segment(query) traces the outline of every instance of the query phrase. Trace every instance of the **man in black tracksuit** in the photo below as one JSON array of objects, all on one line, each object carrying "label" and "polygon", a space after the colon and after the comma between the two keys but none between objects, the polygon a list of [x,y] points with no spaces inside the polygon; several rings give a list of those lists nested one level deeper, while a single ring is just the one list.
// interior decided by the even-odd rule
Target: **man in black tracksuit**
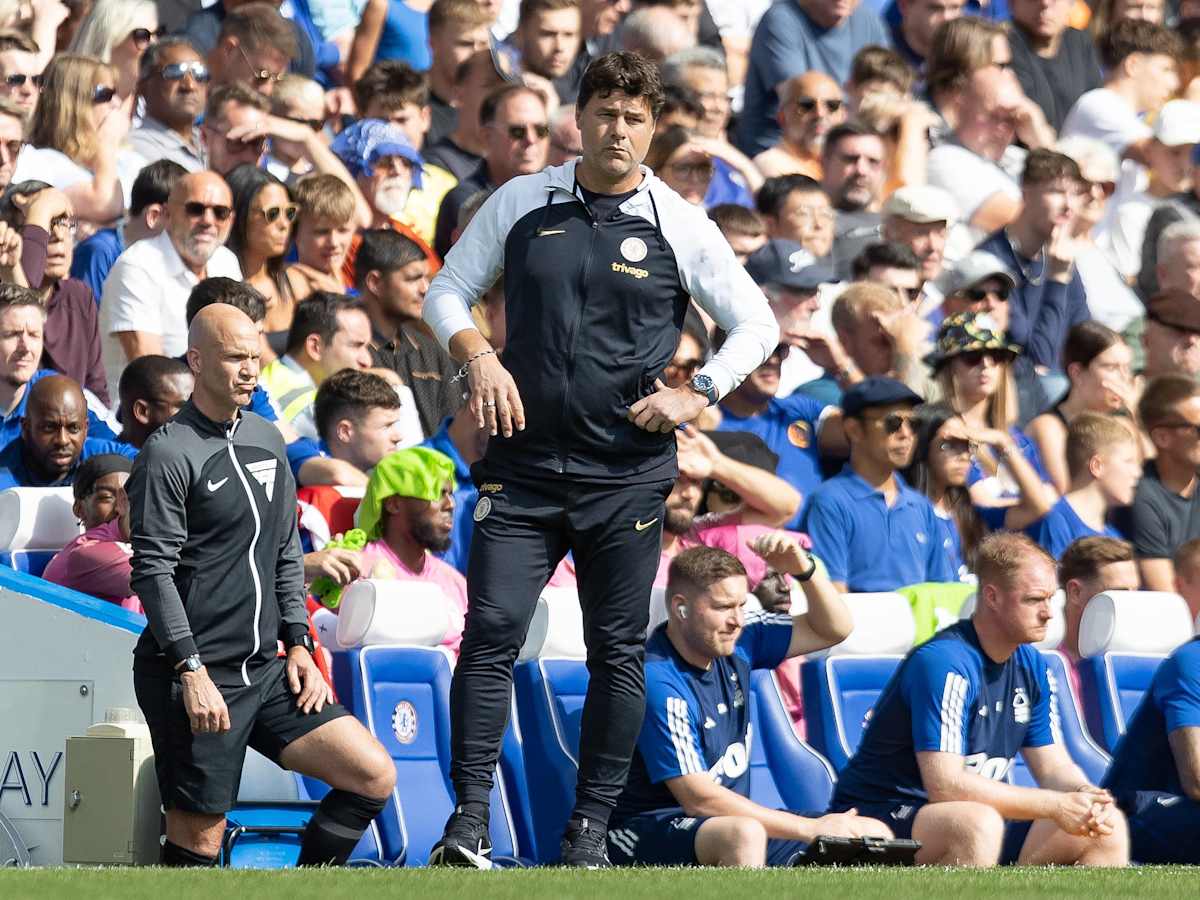
[{"label": "man in black tracksuit", "polygon": [[[509,181],[484,203],[430,286],[422,315],[468,376],[471,410],[493,437],[472,474],[479,491],[468,573],[469,611],[452,689],[452,778],[459,803],[430,862],[486,866],[488,798],[510,701],[512,669],[540,592],[563,555],[572,551],[579,579],[590,683],[583,712],[576,803],[561,844],[564,864],[607,866],[605,825],[624,783],[644,710],[643,648],[651,588],[658,564],[664,502],[676,476],[674,429],[736,386],[777,345],[778,329],[767,302],[701,208],[690,205],[641,166],[663,97],[656,69],[635,53],[613,53],[593,61],[584,77],[578,106],[583,158]],[[678,344],[683,317],[693,297],[728,334],[722,349],[687,386],[668,390],[660,379]],[[468,310],[504,271],[507,338],[502,360],[476,329]]]},{"label": "man in black tracksuit", "polygon": [[[135,463],[128,483],[133,551],[132,582],[149,622],[135,648],[134,687],[151,733],[166,822],[163,862],[168,865],[211,865],[216,861],[224,826],[224,815],[235,803],[247,745],[284,766],[324,780],[333,787],[311,819],[302,843],[300,864],[342,863],[391,793],[396,772],[384,748],[335,702],[314,662],[304,600],[303,562],[296,526],[296,493],[280,433],[271,423],[240,408],[249,401],[258,375],[259,334],[251,320],[232,306],[217,303],[201,311],[190,326],[188,362],[195,377],[194,394],[175,417],[148,438]],[[280,639],[287,649],[286,662],[276,655]]]}]

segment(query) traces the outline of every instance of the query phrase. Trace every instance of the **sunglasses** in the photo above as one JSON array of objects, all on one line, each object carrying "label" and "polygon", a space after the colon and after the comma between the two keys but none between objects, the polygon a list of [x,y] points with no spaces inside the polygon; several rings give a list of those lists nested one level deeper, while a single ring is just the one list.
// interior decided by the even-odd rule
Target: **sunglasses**
[{"label": "sunglasses", "polygon": [[145,49],[149,44],[162,38],[166,35],[167,31],[164,26],[160,26],[153,31],[145,28],[138,28],[131,31],[129,36],[139,49]]},{"label": "sunglasses", "polygon": [[535,140],[544,140],[549,136],[550,130],[548,125],[544,124],[533,124],[529,125],[511,125],[507,127],[506,131],[509,138],[514,141],[522,140],[526,138],[530,129],[534,131]]},{"label": "sunglasses", "polygon": [[51,220],[50,225],[50,233],[64,232],[72,237],[77,233],[78,225],[77,219],[72,216],[62,215]]},{"label": "sunglasses", "polygon": [[116,91],[114,87],[107,85],[97,85],[94,89],[92,100],[94,105],[105,105],[111,102],[116,95]]},{"label": "sunglasses", "polygon": [[243,48],[239,44],[238,48],[246,63],[256,81],[262,83],[269,82],[273,82],[277,84],[282,81],[284,77],[284,73],[273,73],[269,70],[256,68],[248,56]]},{"label": "sunglasses", "polygon": [[911,433],[915,433],[915,413],[892,413],[880,418],[868,418],[868,421],[880,423],[888,435],[892,435],[897,433],[903,428],[907,426]]},{"label": "sunglasses", "polygon": [[971,454],[973,451],[973,443],[964,439],[949,439],[943,441],[938,444],[938,449],[943,453],[952,456],[958,456],[966,454]]},{"label": "sunglasses", "polygon": [[1006,302],[1009,298],[1011,294],[1011,288],[1007,285],[1002,285],[1001,287],[993,290],[989,290],[980,288],[969,288],[962,291],[963,295],[972,302],[982,302],[992,295],[996,296],[1001,302]]},{"label": "sunglasses", "polygon": [[824,99],[809,97],[803,97],[795,99],[795,104],[798,109],[804,113],[811,113],[819,106],[823,107],[824,111],[830,113],[836,113],[840,111],[844,105],[844,101],[840,99]]},{"label": "sunglasses", "polygon": [[40,90],[44,84],[44,76],[40,74],[27,76],[23,74],[13,74],[5,77],[4,81],[7,86],[16,88],[23,87],[27,81]]},{"label": "sunglasses", "polygon": [[1162,423],[1159,427],[1163,427],[1172,429],[1187,430],[1191,431],[1193,437],[1200,438],[1200,424],[1196,424],[1185,422],[1172,422],[1168,423]]},{"label": "sunglasses", "polygon": [[666,366],[666,369],[681,374],[691,374],[697,371],[703,365],[703,361],[699,359],[688,359],[677,362],[673,361]]},{"label": "sunglasses", "polygon": [[168,64],[159,71],[160,78],[168,82],[181,81],[186,76],[190,74],[197,83],[208,83],[210,79],[210,74],[206,65],[198,60]]},{"label": "sunglasses", "polygon": [[0,142],[0,145],[9,159],[15,160],[23,147],[24,141],[17,139],[13,140]]},{"label": "sunglasses", "polygon": [[290,116],[282,116],[285,120],[305,125],[315,132],[320,132],[324,127],[324,120],[320,119],[312,119]]},{"label": "sunglasses", "polygon": [[710,482],[709,491],[717,494],[718,497],[727,504],[736,504],[742,501],[741,495],[717,481],[714,480]]},{"label": "sunglasses", "polygon": [[960,360],[969,368],[974,368],[982,364],[985,359],[996,365],[1005,364],[1012,361],[1013,355],[1009,352],[998,350],[975,350],[959,354],[956,358]]},{"label": "sunglasses", "polygon": [[198,201],[189,201],[184,204],[184,210],[188,217],[195,219],[202,219],[210,210],[216,222],[226,222],[231,216],[233,211],[231,207],[223,205],[208,205]]},{"label": "sunglasses", "polygon": [[290,223],[294,221],[298,212],[298,205],[294,204],[290,204],[283,207],[276,206],[263,210],[256,210],[263,217],[267,223],[273,223],[277,221],[281,215]]}]

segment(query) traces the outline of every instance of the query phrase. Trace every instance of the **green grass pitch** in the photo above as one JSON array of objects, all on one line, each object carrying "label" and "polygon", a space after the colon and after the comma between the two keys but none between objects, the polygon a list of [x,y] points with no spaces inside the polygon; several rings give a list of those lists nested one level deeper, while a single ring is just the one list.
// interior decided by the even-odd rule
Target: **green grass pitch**
[{"label": "green grass pitch", "polygon": [[806,900],[822,896],[844,900],[892,900],[946,898],[957,900],[1016,900],[1022,898],[1106,900],[1113,898],[1196,897],[1200,889],[1200,867],[1144,867],[1117,871],[1017,868],[977,871],[926,869],[716,871],[691,869],[649,869],[590,872],[544,869],[473,872],[419,869],[292,871],[170,871],[148,868],[91,870],[69,869],[0,870],[0,896],[6,900],[42,900],[49,897],[76,900],[304,900],[410,900],[593,900],[732,900]]}]

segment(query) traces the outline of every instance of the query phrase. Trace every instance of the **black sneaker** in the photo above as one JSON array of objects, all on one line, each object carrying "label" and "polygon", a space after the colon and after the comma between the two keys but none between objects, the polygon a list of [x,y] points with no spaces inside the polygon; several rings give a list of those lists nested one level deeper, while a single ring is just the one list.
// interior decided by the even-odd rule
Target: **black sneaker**
[{"label": "black sneaker", "polygon": [[428,862],[429,866],[444,866],[489,869],[493,867],[491,856],[492,849],[487,821],[459,806],[447,821],[441,840],[431,850]]},{"label": "black sneaker", "polygon": [[607,853],[607,829],[592,824],[587,818],[569,820],[560,847],[560,861],[563,866],[592,869],[607,868],[612,866]]}]

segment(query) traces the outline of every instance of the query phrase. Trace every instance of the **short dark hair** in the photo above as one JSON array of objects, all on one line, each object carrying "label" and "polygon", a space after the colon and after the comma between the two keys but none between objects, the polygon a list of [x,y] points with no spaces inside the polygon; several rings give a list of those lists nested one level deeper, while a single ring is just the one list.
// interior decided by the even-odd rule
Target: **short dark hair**
[{"label": "short dark hair", "polygon": [[73,479],[73,496],[76,501],[81,500],[93,493],[97,481],[108,474],[125,472],[130,473],[133,461],[120,453],[102,453],[90,457],[79,464]]},{"label": "short dark hair", "polygon": [[429,106],[429,85],[427,76],[417,71],[401,60],[384,60],[373,63],[353,85],[353,92],[358,111],[363,115],[372,102],[380,102],[389,112],[410,104],[423,108]]},{"label": "short dark hair", "polygon": [[482,125],[491,124],[495,119],[500,106],[513,95],[520,94],[527,94],[534,97],[545,107],[546,100],[541,93],[523,84],[506,83],[490,92],[482,102],[479,111],[479,120]]},{"label": "short dark hair", "polygon": [[864,280],[872,267],[900,268],[916,270],[921,268],[921,261],[909,246],[893,241],[871,243],[865,247],[852,262],[852,277],[854,281]]},{"label": "short dark hair", "polygon": [[607,97],[615,91],[634,98],[640,97],[646,100],[653,118],[658,118],[663,104],[663,87],[657,66],[637,52],[621,50],[609,53],[594,59],[588,66],[583,76],[577,100],[577,109],[584,109],[593,96]]},{"label": "short dark hair", "polygon": [[1175,406],[1193,397],[1200,395],[1200,385],[1194,378],[1180,374],[1165,374],[1153,379],[1145,388],[1138,405],[1138,418],[1147,432],[1158,426],[1176,419]]},{"label": "short dark hair", "polygon": [[798,191],[809,193],[826,193],[820,183],[807,175],[797,174],[789,174],[766,179],[756,197],[756,210],[764,216],[778,216],[783,206],[791,194]]},{"label": "short dark hair", "polygon": [[580,9],[580,0],[521,0],[519,12],[519,17],[517,26],[518,30],[526,26],[535,16],[545,12],[553,12],[568,9]]},{"label": "short dark hair", "polygon": [[1113,563],[1132,561],[1134,557],[1134,547],[1128,542],[1120,539],[1104,536],[1092,536],[1079,539],[1070,544],[1062,554],[1058,564],[1058,577],[1060,586],[1065,587],[1068,581],[1088,579],[1096,577],[1101,567]]},{"label": "short dark hair", "polygon": [[172,189],[181,177],[187,174],[187,170],[179,164],[165,157],[147,165],[140,170],[133,183],[131,191],[131,201],[129,211],[132,215],[139,215],[151,204],[165,205]]},{"label": "short dark hair", "polygon": [[914,79],[914,71],[897,52],[891,49],[876,45],[868,45],[861,48],[854,57],[851,64],[850,81],[859,86],[874,81],[878,81],[893,85],[902,93],[906,94],[911,90]]},{"label": "short dark hair", "polygon": [[758,237],[766,234],[766,224],[759,212],[736,203],[727,203],[714,206],[708,210],[708,216],[725,236],[732,234],[751,237]]},{"label": "short dark hair", "polygon": [[842,140],[852,137],[873,137],[882,141],[883,137],[879,132],[860,121],[850,120],[834,127],[827,133],[822,149],[822,157],[828,157]]},{"label": "short dark hair", "polygon": [[189,328],[195,316],[204,308],[215,303],[228,304],[240,310],[256,323],[261,322],[266,316],[266,300],[260,292],[248,283],[220,276],[203,279],[191,290],[186,306],[185,317]]},{"label": "short dark hair", "polygon": [[153,354],[136,358],[123,369],[119,380],[118,391],[119,404],[125,408],[138,399],[149,399],[155,392],[159,384],[166,378],[178,375],[191,375],[191,370],[185,362],[177,358]]},{"label": "short dark hair", "polygon": [[323,343],[328,344],[341,327],[337,317],[340,313],[348,311],[360,311],[367,315],[367,306],[362,300],[342,294],[325,291],[317,291],[296,305],[287,342],[287,347],[289,354],[296,350],[313,334],[319,335]]},{"label": "short dark hair", "polygon": [[1183,45],[1178,35],[1162,25],[1150,21],[1137,19],[1124,19],[1116,22],[1101,36],[1097,47],[1103,67],[1108,70],[1115,69],[1129,57],[1135,54],[1162,55],[1177,59],[1182,55]]},{"label": "short dark hair", "polygon": [[34,306],[45,312],[45,308],[38,294],[30,288],[21,286],[14,283],[2,282],[0,286],[0,312],[16,307]]},{"label": "short dark hair", "polygon": [[1062,360],[1063,371],[1067,371],[1072,364],[1078,363],[1086,368],[1099,355],[1116,345],[1125,343],[1122,336],[1099,322],[1090,320],[1079,323],[1070,329],[1063,349]]},{"label": "short dark hair", "polygon": [[384,377],[365,371],[354,369],[343,369],[324,380],[317,391],[314,403],[314,418],[318,433],[323,440],[328,440],[336,423],[346,417],[360,422],[373,408],[397,409],[402,405],[395,389]]},{"label": "short dark hair", "polygon": [[683,85],[669,84],[663,88],[663,101],[658,117],[666,116],[677,111],[681,111],[698,120],[704,116],[704,110],[697,92]]},{"label": "short dark hair", "polygon": [[224,107],[230,103],[251,107],[265,113],[270,113],[270,104],[266,97],[238,82],[216,86],[209,91],[205,108],[205,123],[210,126],[219,121],[223,121]]},{"label": "short dark hair", "polygon": [[362,240],[355,261],[355,286],[361,291],[369,272],[376,271],[386,274],[404,267],[419,260],[427,259],[426,253],[418,243],[407,236],[390,229],[372,229],[362,232]]},{"label": "short dark hair", "polygon": [[1028,155],[1021,176],[1021,187],[1046,184],[1060,178],[1069,178],[1076,181],[1083,181],[1077,161],[1066,155],[1046,148],[1033,149]]},{"label": "short dark hair", "polygon": [[730,577],[747,575],[746,569],[738,558],[724,550],[706,546],[697,546],[685,550],[674,557],[669,566],[666,590],[667,598],[677,595],[691,597],[708,589],[711,585]]},{"label": "short dark hair", "polygon": [[292,22],[286,19],[272,3],[262,2],[253,2],[236,7],[227,13],[222,21],[218,39],[228,36],[236,37],[243,48],[256,50],[269,47],[278,50],[290,59],[295,59],[299,53],[295,27]]}]

